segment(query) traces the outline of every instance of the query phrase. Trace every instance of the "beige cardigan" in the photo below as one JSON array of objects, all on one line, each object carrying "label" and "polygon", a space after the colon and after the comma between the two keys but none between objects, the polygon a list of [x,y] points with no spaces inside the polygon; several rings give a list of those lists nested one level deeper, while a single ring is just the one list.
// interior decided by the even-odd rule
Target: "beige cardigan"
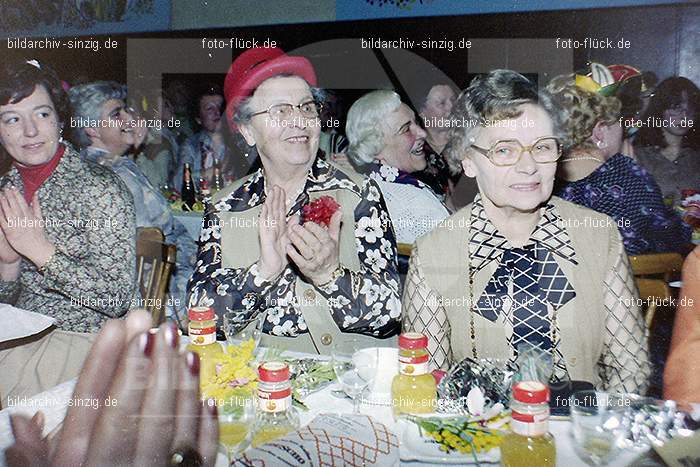
[{"label": "beige cardigan", "polygon": [[[566,229],[576,254],[578,266],[554,256],[576,292],[576,296],[558,310],[556,322],[561,340],[560,347],[571,379],[590,381],[601,389],[643,393],[646,389],[650,368],[647,349],[647,332],[640,311],[637,291],[619,233],[610,217],[553,197],[551,201]],[[416,330],[429,334],[433,365],[444,368],[473,354],[469,328],[471,299],[478,300],[498,265],[498,257],[474,275],[472,297],[468,296],[467,257],[472,204],[456,213],[431,233],[419,239],[413,251],[403,298],[404,330]],[[507,345],[505,328],[501,320],[492,322],[474,312],[475,346],[479,358],[511,358],[513,350]]]}]

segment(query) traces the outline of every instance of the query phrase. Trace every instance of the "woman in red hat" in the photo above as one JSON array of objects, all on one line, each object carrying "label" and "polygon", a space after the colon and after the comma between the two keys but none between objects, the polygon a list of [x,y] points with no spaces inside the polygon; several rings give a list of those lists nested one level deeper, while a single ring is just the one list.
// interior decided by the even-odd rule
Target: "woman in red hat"
[{"label": "woman in red hat", "polygon": [[197,264],[189,286],[189,305],[212,306],[220,317],[225,311],[236,311],[243,321],[266,311],[263,345],[274,345],[289,349],[327,353],[344,332],[367,336],[367,346],[376,345],[373,338],[389,338],[399,332],[400,303],[395,241],[382,195],[375,182],[354,174],[345,173],[317,156],[319,142],[321,97],[314,70],[308,59],[286,55],[279,48],[257,48],[246,51],[233,62],[225,79],[226,113],[230,125],[247,147],[247,152],[259,156],[263,168],[216,194],[204,218]]}]

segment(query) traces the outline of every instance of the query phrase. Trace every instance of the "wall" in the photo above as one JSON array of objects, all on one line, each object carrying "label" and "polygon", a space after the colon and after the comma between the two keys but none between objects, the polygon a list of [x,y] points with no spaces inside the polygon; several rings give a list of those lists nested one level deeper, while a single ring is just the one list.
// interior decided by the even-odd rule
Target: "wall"
[{"label": "wall", "polygon": [[[115,51],[70,50],[64,47],[58,50],[20,50],[27,57],[52,62],[62,75],[89,74],[93,78],[109,78],[126,81],[128,39],[144,37],[158,39],[218,37],[273,38],[285,50],[308,48],[320,42],[340,39],[378,37],[386,39],[411,38],[419,40],[427,38],[459,40],[464,38],[497,44],[489,48],[480,46],[467,50],[422,49],[416,48],[408,50],[438,67],[460,87],[468,83],[471,73],[495,67],[511,67],[531,71],[531,63],[542,63],[541,72],[551,74],[585,66],[588,59],[607,63],[627,63],[656,73],[661,79],[676,74],[685,75],[700,84],[700,4],[589,10],[505,13],[461,16],[417,17],[375,20],[322,22],[309,24],[272,24],[250,27],[203,28],[196,30],[110,35],[120,43]],[[582,40],[586,37],[630,40],[631,49],[561,51],[552,47],[555,39],[570,37]],[[230,60],[242,50],[229,49],[214,51],[199,47],[194,43],[187,55],[190,64],[203,59],[223,64],[211,73],[224,73]],[[353,47],[340,46],[336,50],[315,52],[314,61],[343,62],[344,54]],[[538,46],[537,54],[528,40],[543,45],[548,38],[551,42],[549,48]],[[356,70],[366,71],[366,67],[347,68],[347,76],[357,76]],[[172,60],[176,61],[186,56],[178,49]],[[3,49],[7,41],[1,40],[0,54],[6,53]],[[327,15],[322,8],[316,8],[316,14]],[[197,67],[189,66],[186,71],[197,72]],[[224,0],[202,0],[214,4]],[[268,21],[276,21],[277,16],[269,16]],[[221,10],[222,21],[228,14]],[[95,36],[103,42],[106,36]]]},{"label": "wall", "polygon": [[[634,61],[630,63],[642,69],[655,71],[660,79],[675,75],[685,76],[700,84],[700,6],[685,5],[687,6],[667,6],[636,10],[631,14],[629,10],[610,10],[604,15],[583,16],[585,34],[593,36],[623,37],[634,45],[633,53]],[[624,50],[614,49],[601,51],[590,52],[586,58],[608,64],[615,63],[628,63],[630,53]]]}]

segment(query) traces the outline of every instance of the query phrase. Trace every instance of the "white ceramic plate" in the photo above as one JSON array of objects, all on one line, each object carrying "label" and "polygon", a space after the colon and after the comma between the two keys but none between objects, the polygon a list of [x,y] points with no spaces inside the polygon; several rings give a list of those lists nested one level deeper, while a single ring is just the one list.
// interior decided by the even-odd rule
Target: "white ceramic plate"
[{"label": "white ceramic plate", "polygon": [[[401,431],[400,440],[400,459],[407,462],[414,461],[430,463],[461,465],[475,465],[474,458],[471,454],[463,454],[455,451],[447,454],[439,449],[440,445],[429,436],[422,436],[420,428],[414,423],[406,420],[402,420],[398,422]],[[477,458],[480,463],[495,464],[500,462],[500,449],[494,448],[487,452],[477,454]]]}]

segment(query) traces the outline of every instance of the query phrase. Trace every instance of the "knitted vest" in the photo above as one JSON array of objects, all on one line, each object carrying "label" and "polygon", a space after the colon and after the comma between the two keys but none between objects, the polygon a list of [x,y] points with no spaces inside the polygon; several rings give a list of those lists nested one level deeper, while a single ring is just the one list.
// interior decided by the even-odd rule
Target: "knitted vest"
[{"label": "knitted vest", "polygon": [[[570,237],[578,265],[573,264],[555,255],[557,261],[576,292],[576,297],[557,310],[556,319],[561,339],[560,348],[572,379],[589,381],[597,385],[600,380],[596,366],[603,349],[607,313],[604,305],[605,277],[615,263],[619,246],[619,239],[614,222],[607,216],[554,197],[550,200],[556,207]],[[470,215],[472,206],[470,204],[451,216],[452,222],[447,222],[419,240],[413,254],[418,254],[428,286],[442,297],[451,328],[451,346],[456,361],[472,356],[472,340],[470,336],[470,305],[472,298],[478,300],[497,267],[499,261],[493,261],[474,275],[472,297],[468,294],[469,285],[467,264]],[[475,344],[478,358],[495,358],[510,359],[512,350],[508,346],[502,319],[492,322],[474,312]]]}]

